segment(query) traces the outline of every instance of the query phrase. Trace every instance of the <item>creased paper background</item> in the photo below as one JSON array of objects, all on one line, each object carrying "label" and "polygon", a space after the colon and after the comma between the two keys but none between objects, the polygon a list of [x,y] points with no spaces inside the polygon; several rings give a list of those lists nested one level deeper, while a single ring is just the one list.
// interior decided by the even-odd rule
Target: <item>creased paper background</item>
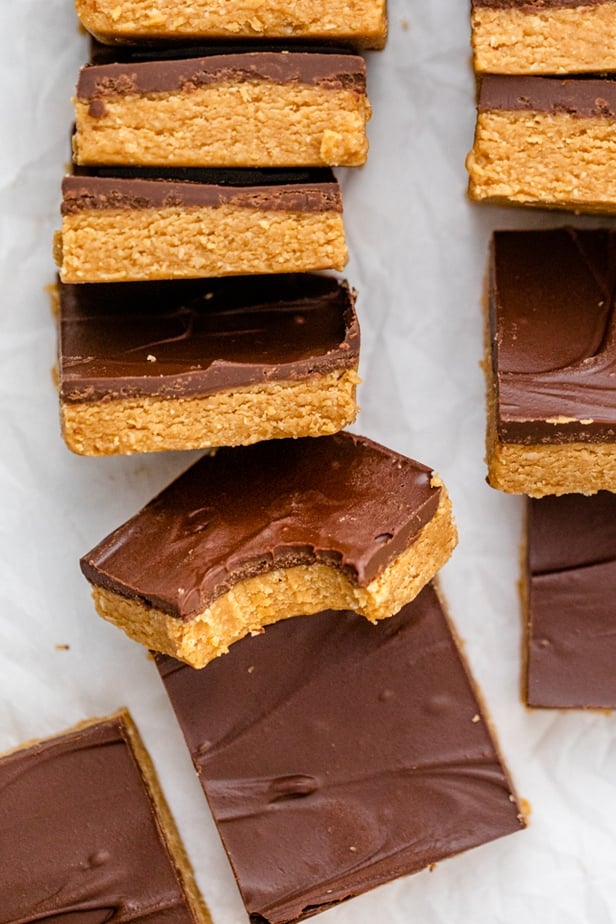
[{"label": "creased paper background", "polygon": [[[358,172],[341,172],[351,259],[345,275],[358,290],[363,335],[361,413],[356,430],[436,467],[451,490],[461,541],[441,579],[452,615],[486,699],[519,792],[532,805],[531,829],[438,865],[437,870],[403,879],[326,913],[329,924],[518,924],[606,924],[616,920],[616,753],[614,717],[597,714],[528,713],[519,701],[520,616],[517,588],[522,501],[490,490],[484,483],[481,297],[488,238],[492,228],[542,226],[573,220],[565,215],[484,208],[466,202],[464,157],[472,142],[474,83],[469,61],[468,9],[465,0],[391,0],[389,45],[384,53],[369,55],[369,90],[374,109],[369,164]],[[61,443],[53,379],[55,332],[44,288],[54,277],[50,239],[59,222],[59,186],[68,152],[72,112],[69,100],[86,49],[69,0],[0,0],[2,106],[0,160],[0,433],[0,748],[7,749],[29,738],[53,734],[82,719],[128,704],[145,738],[217,924],[246,924],[245,913],[179,732],[155,670],[145,651],[95,616],[78,558],[189,464],[192,453],[94,460],[75,457]]]}]

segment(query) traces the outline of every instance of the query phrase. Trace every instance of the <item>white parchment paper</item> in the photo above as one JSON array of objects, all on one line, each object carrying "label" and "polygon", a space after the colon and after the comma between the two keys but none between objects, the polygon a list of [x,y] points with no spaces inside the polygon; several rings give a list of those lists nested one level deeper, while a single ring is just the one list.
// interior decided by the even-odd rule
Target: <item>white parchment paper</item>
[{"label": "white parchment paper", "polygon": [[[438,865],[438,869],[394,882],[323,915],[330,924],[599,924],[616,921],[616,770],[615,717],[598,714],[528,713],[519,700],[520,617],[517,587],[522,501],[487,488],[483,460],[484,398],[481,371],[481,292],[489,235],[493,228],[555,225],[572,219],[567,216],[479,207],[466,201],[464,159],[472,140],[474,115],[467,0],[391,0],[388,49],[369,56],[369,90],[374,109],[369,165],[355,172],[341,172],[351,259],[345,275],[358,290],[363,335],[361,413],[356,430],[436,467],[451,491],[461,542],[441,578],[450,609],[490,709],[519,793],[532,804],[530,829]],[[59,185],[68,153],[72,109],[69,101],[86,49],[69,0],[0,0],[0,73],[2,81],[0,171],[0,749],[60,731],[82,719],[129,705],[150,749],[216,924],[246,924],[246,916],[182,739],[157,674],[145,651],[96,616],[77,559],[189,464],[192,453],[92,460],[73,456],[61,441],[52,373],[56,337],[44,287],[53,280],[51,234],[59,224]]]}]

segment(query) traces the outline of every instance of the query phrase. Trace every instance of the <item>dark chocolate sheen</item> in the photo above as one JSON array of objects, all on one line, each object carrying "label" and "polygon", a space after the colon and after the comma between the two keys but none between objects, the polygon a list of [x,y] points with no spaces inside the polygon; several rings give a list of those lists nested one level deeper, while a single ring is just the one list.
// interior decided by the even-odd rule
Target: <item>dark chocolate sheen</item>
[{"label": "dark chocolate sheen", "polygon": [[489,302],[493,370],[496,386],[498,436],[501,441],[522,444],[578,442],[616,442],[616,316],[614,310],[616,274],[616,236],[614,231],[562,228],[545,231],[496,232],[493,238],[490,273]]},{"label": "dark chocolate sheen", "polygon": [[554,115],[562,113],[581,118],[603,118],[616,119],[616,79],[607,75],[601,78],[587,77],[568,78],[508,75],[486,75],[480,79],[478,99],[478,111],[535,111]]},{"label": "dark chocolate sheen", "polygon": [[230,205],[240,208],[281,211],[305,212],[342,211],[342,201],[339,186],[331,169],[281,170],[270,169],[252,170],[182,168],[95,167],[75,167],[72,175],[65,176],[62,185],[62,214],[67,215],[86,210],[211,207]]},{"label": "dark chocolate sheen", "polygon": [[130,747],[124,723],[117,717],[34,745],[0,759],[0,921],[4,924],[33,924],[40,921],[56,924],[118,924],[129,921],[144,924],[195,924],[173,863],[160,834],[141,773]]},{"label": "dark chocolate sheen", "polygon": [[364,59],[357,55],[314,54],[291,52],[245,52],[232,54],[221,53],[198,58],[174,59],[88,66],[81,69],[76,90],[79,99],[87,100],[137,94],[186,92],[215,83],[226,82],[263,81],[281,84],[302,84],[335,90],[349,89],[361,94],[365,93],[366,73]]},{"label": "dark chocolate sheen", "polygon": [[282,621],[234,645],[229,653],[198,672],[167,657],[157,656],[158,667],[181,726],[253,924],[288,924],[305,918],[378,885],[523,827],[517,804],[434,588],[430,585],[400,613],[374,626],[352,612],[326,612]]},{"label": "dark chocolate sheen", "polygon": [[147,395],[164,398],[199,397],[235,388],[280,381],[291,382],[358,366],[360,334],[351,290],[333,278],[310,273],[188,281],[77,285],[60,285],[59,366],[61,399],[68,402],[98,401]]},{"label": "dark chocolate sheen", "polygon": [[528,501],[527,542],[528,633],[527,670],[527,701],[532,706],[616,708],[616,494],[601,492],[593,496],[567,495]]},{"label": "dark chocolate sheen", "polygon": [[138,513],[81,559],[82,570],[90,582],[128,597],[140,599],[176,617],[192,618],[241,579],[278,568],[320,561],[344,571],[351,580],[366,586],[416,538],[438,507],[441,488],[431,486],[432,470],[362,437],[341,432],[329,437],[272,440],[245,447],[219,449],[214,455],[206,455]]}]

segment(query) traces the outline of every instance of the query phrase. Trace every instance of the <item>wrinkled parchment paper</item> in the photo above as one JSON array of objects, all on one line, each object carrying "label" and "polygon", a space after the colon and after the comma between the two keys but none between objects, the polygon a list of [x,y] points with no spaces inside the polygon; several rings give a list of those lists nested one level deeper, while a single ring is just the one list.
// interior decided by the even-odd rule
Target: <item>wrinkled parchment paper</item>
[{"label": "wrinkled parchment paper", "polygon": [[[400,880],[326,913],[321,920],[336,924],[601,924],[616,921],[616,718],[607,715],[526,711],[519,700],[520,618],[517,587],[522,501],[487,488],[483,458],[484,400],[481,371],[481,297],[488,238],[492,228],[562,225],[570,216],[472,206],[465,198],[464,158],[472,140],[474,113],[466,0],[391,0],[388,49],[369,56],[369,90],[374,109],[369,164],[358,172],[340,171],[351,260],[345,274],[358,291],[363,334],[361,411],[356,430],[436,467],[451,490],[461,543],[441,576],[450,611],[487,702],[518,789],[532,807],[530,829],[438,865],[436,870]],[[0,155],[0,436],[0,749],[60,731],[78,721],[128,704],[150,749],[216,924],[246,924],[246,916],[174,717],[147,652],[95,616],[87,584],[78,571],[78,558],[189,464],[193,453],[92,460],[71,455],[61,440],[53,379],[55,332],[44,287],[52,281],[51,234],[59,224],[59,185],[67,158],[72,111],[69,99],[86,49],[69,0],[0,0],[2,103]]]}]

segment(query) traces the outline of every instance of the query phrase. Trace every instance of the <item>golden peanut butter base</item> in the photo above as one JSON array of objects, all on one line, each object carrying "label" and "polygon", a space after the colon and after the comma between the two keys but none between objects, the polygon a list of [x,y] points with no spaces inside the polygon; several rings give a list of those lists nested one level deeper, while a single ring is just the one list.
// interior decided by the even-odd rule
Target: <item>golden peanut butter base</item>
[{"label": "golden peanut butter base", "polygon": [[61,420],[63,436],[69,448],[79,454],[92,456],[244,445],[275,438],[328,435],[339,431],[354,420],[358,410],[355,399],[356,387],[360,380],[355,370],[342,370],[296,382],[279,382],[234,389],[201,397],[179,398],[159,398],[147,396],[136,398],[61,404]]},{"label": "golden peanut butter base", "polygon": [[522,494],[536,498],[548,495],[560,495],[570,493],[593,494],[601,490],[616,491],[616,443],[608,444],[575,442],[554,444],[520,444],[504,442],[498,439],[496,421],[497,417],[496,390],[489,351],[483,361],[486,374],[488,417],[486,436],[486,448],[488,471],[488,482],[491,487],[507,493]]},{"label": "golden peanut butter base", "polygon": [[[412,600],[446,562],[457,542],[457,533],[452,517],[450,500],[443,486],[441,496],[435,515],[421,531],[417,539],[371,583],[364,588],[352,583],[341,571],[322,563],[273,570],[241,581],[211,603],[204,611],[187,621],[175,618],[157,608],[99,587],[93,587],[93,597],[98,614],[150,649],[170,655],[199,669],[218,656],[227,652],[231,644],[250,633],[258,633],[266,625],[297,615],[310,615],[327,609],[354,610],[372,622],[391,616]],[[433,484],[441,485],[437,477],[433,477]]]},{"label": "golden peanut butter base", "polygon": [[179,3],[175,0],[159,0],[154,4],[147,0],[76,0],[77,13],[84,27],[102,41],[109,43],[149,39],[188,38],[192,39],[257,37],[302,38],[347,41],[359,47],[380,49],[385,45],[387,26],[385,0],[296,0],[291,4],[286,0],[229,0],[214,5],[210,0],[191,0],[187,3]]},{"label": "golden peanut butter base", "polygon": [[533,74],[598,73],[616,70],[616,58],[614,54],[616,43],[616,3],[603,2],[596,5],[565,8],[538,9],[532,12],[517,8],[496,9],[477,7],[472,12],[472,38],[475,70],[480,73],[515,74]]},{"label": "golden peanut butter base", "polygon": [[525,205],[593,212],[616,212],[616,173],[613,168],[616,151],[616,121],[606,118],[586,118],[563,113],[514,112],[489,110],[478,114],[474,145],[467,159],[467,167],[470,177],[469,194],[472,199],[496,203]]},{"label": "golden peanut butter base", "polygon": [[134,281],[307,271],[325,269],[343,270],[347,257],[342,217],[339,212],[290,212],[223,206],[207,207],[84,210],[65,216],[54,243],[54,254],[63,283]]},{"label": "golden peanut butter base", "polygon": [[365,96],[348,90],[247,80],[240,82],[218,82],[186,92],[109,96],[104,99],[104,116],[91,116],[89,100],[73,99],[76,115],[76,134],[72,137],[76,163],[87,165],[111,165],[223,167],[357,166],[365,163],[368,147],[365,125],[370,117],[370,106]]}]

